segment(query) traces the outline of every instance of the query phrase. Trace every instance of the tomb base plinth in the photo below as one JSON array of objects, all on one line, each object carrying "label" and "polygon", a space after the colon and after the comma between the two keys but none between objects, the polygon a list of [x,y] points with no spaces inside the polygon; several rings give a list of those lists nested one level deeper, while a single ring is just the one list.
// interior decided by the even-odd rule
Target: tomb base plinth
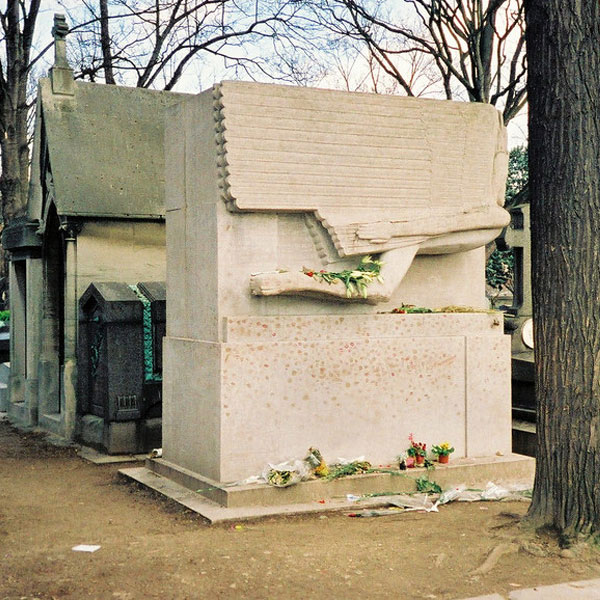
[{"label": "tomb base plinth", "polygon": [[[286,488],[277,488],[264,484],[226,486],[161,459],[146,460],[146,466],[120,470],[122,475],[147,487],[201,515],[212,523],[244,520],[276,515],[306,514],[336,511],[355,511],[368,508],[384,508],[389,505],[389,495],[414,492],[416,479],[423,476],[425,469],[417,468],[394,474],[386,473],[372,473],[346,477],[330,481],[318,480],[305,481]],[[462,485],[474,489],[484,489],[489,481],[517,489],[532,487],[535,467],[534,458],[513,454],[506,456],[454,460],[448,465],[440,465],[428,476],[445,490]]]},{"label": "tomb base plinth", "polygon": [[239,481],[262,472],[267,464],[305,457],[309,446],[317,447],[328,461],[363,456],[374,465],[389,465],[409,446],[408,437],[412,432],[415,440],[431,445],[448,441],[455,447],[454,460],[511,454],[510,359],[510,338],[503,335],[501,316],[491,313],[397,314],[306,316],[232,317],[223,319],[220,341],[207,341],[166,336],[164,363],[163,456],[166,462],[217,482]]}]

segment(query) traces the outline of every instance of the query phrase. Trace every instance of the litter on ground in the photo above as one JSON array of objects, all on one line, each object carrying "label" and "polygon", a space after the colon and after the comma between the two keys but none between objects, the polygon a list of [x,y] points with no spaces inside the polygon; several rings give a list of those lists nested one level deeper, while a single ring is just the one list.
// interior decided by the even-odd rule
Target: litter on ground
[{"label": "litter on ground", "polygon": [[80,544],[73,547],[72,548],[73,551],[80,552],[87,552],[92,553],[100,549],[102,547],[99,545]]}]

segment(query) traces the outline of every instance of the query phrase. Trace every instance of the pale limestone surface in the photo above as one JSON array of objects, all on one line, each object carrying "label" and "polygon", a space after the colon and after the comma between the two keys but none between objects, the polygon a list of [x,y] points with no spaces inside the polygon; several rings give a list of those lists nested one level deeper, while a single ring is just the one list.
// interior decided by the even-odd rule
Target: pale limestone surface
[{"label": "pale limestone surface", "polygon": [[[498,113],[490,106],[374,95],[274,86],[266,93],[265,86],[229,82],[217,86],[213,89],[220,187],[230,210],[257,212],[303,212],[321,260],[329,270],[343,257],[382,252],[384,282],[371,285],[369,301],[375,303],[388,301],[417,254],[442,254],[476,249],[496,237],[509,220],[509,214],[502,208],[507,167],[505,131]],[[326,285],[293,269],[286,273],[275,272],[287,266],[280,264],[270,272],[253,275],[250,288],[255,295],[297,294],[347,298],[344,285]],[[358,293],[353,299],[362,301]]]},{"label": "pale limestone surface", "polygon": [[[422,476],[423,470],[416,469],[405,472],[406,477],[398,477],[390,473],[378,472],[327,481],[314,479],[284,488],[276,488],[266,484],[226,485],[159,458],[146,461],[145,467],[119,470],[121,474],[200,514],[211,523],[243,520],[282,514],[302,514],[343,510],[354,512],[357,507],[356,501],[347,501],[346,495],[363,496],[359,506],[366,508],[375,508],[389,505],[390,493],[405,493],[414,491],[414,480]],[[460,485],[481,489],[491,480],[514,484],[521,489],[527,485],[532,485],[535,467],[534,458],[511,454],[510,456],[455,460],[448,465],[438,466],[435,479],[443,489],[451,489]],[[367,499],[365,494],[375,494]],[[375,496],[383,492],[385,496]]]},{"label": "pale limestone surface", "polygon": [[166,262],[165,243],[166,236],[164,224],[159,222],[129,221],[92,221],[85,224],[77,239],[77,297],[78,299],[93,281],[108,281],[128,283],[144,278],[149,281],[160,281],[165,279]]},{"label": "pale limestone surface", "polygon": [[[331,458],[364,455],[377,464],[389,464],[407,446],[409,433],[429,445],[450,440],[456,449],[454,457],[507,454],[511,451],[508,356],[509,344],[494,315],[396,315],[250,318],[226,320],[227,342],[217,343],[168,337],[165,344],[164,458],[220,481],[238,480],[261,471],[266,463],[304,455],[311,444]],[[481,367],[484,357],[502,357],[497,368]],[[195,372],[197,377],[181,377],[181,373]],[[490,419],[494,419],[495,427],[490,431]]]},{"label": "pale limestone surface", "polygon": [[[357,266],[358,258],[341,259],[328,233],[315,217],[305,214],[262,212],[230,212],[222,199],[218,166],[220,146],[215,139],[215,112],[213,92],[209,90],[169,110],[167,121],[166,147],[167,211],[171,226],[167,234],[168,273],[166,287],[177,290],[168,303],[168,325],[170,335],[218,341],[219,321],[223,316],[258,314],[328,314],[333,307],[308,297],[298,303],[296,299],[280,297],[251,298],[249,286],[249,274],[284,269],[310,281],[300,273],[304,265],[317,270],[326,267],[333,269]],[[432,306],[461,304],[478,307],[485,306],[484,277],[471,277],[473,273],[482,272],[484,257],[482,248],[470,251],[438,256],[417,256],[408,272],[387,303],[378,305],[380,310],[390,309],[403,302]],[[372,313],[372,307],[357,305],[344,307],[344,313]],[[266,97],[281,86],[258,86]]]},{"label": "pale limestone surface", "polygon": [[[455,304],[485,307],[483,249],[478,247],[505,223],[505,214],[498,205],[505,153],[497,115],[490,107],[228,82],[169,109],[166,134],[167,246],[167,333],[164,363],[163,445],[165,460],[218,481],[236,480],[261,471],[265,463],[303,456],[309,446],[317,446],[330,459],[365,455],[374,462],[387,463],[408,446],[408,433],[429,444],[451,441],[457,456],[486,456],[510,452],[510,394],[509,343],[496,316],[484,314],[411,315],[376,314],[408,301],[432,307]],[[342,241],[332,220],[347,217],[358,227],[405,218],[397,202],[416,197],[409,209],[430,210],[431,218],[459,213],[479,218],[489,207],[491,219],[470,230],[449,230],[449,235],[422,230],[404,271],[392,273],[388,300],[376,306],[282,295],[254,296],[249,285],[249,274],[284,269],[308,280],[301,268],[352,268],[364,251],[404,252],[405,230],[386,241],[354,246]],[[438,131],[426,147],[411,145],[402,132],[422,109],[418,124]],[[423,169],[428,155],[438,166],[424,180]],[[415,194],[409,194],[398,173],[404,174]],[[345,114],[344,120],[323,117],[324,105],[328,115]],[[395,157],[404,161],[400,170],[393,168]],[[338,144],[327,154],[321,144]],[[412,257],[423,249],[434,254]],[[369,139],[381,144],[375,149],[368,146]],[[466,138],[478,142],[465,148]],[[381,159],[377,172],[370,167]],[[340,164],[345,152],[349,164]],[[292,124],[295,137],[287,138]]]},{"label": "pale limestone surface", "polygon": [[578,581],[518,590],[514,590],[505,595],[493,594],[482,596],[474,597],[464,600],[597,600],[600,596],[600,579]]},{"label": "pale limestone surface", "polygon": [[491,106],[421,100],[405,97],[346,93],[333,91],[273,86],[267,91],[263,85],[227,82],[215,87],[217,141],[219,146],[220,185],[231,208],[244,211],[295,212],[314,212],[328,231],[341,256],[385,251],[395,247],[427,245],[428,238],[461,231],[499,228],[507,224],[508,214],[502,209],[507,163],[504,128],[498,113]]}]

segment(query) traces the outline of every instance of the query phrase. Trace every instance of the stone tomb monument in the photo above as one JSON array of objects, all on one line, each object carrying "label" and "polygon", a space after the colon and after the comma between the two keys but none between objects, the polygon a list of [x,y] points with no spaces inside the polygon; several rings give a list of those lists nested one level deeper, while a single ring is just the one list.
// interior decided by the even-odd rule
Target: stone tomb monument
[{"label": "stone tomb monument", "polygon": [[[167,236],[167,333],[164,348],[163,469],[195,473],[218,482],[236,481],[261,472],[265,464],[304,456],[309,446],[317,446],[327,459],[365,455],[370,462],[386,464],[407,447],[409,433],[429,445],[449,440],[456,449],[454,457],[482,457],[511,452],[510,375],[510,338],[503,335],[500,317],[490,313],[390,314],[391,309],[406,302],[431,307],[462,304],[485,309],[483,244],[493,239],[510,220],[502,206],[507,165],[505,133],[500,116],[491,106],[228,81],[171,108],[166,120]],[[366,254],[382,260],[381,280],[366,286],[366,297],[340,282],[329,283],[309,272],[354,270]]]},{"label": "stone tomb monument", "polygon": [[161,445],[161,418],[162,341],[165,331],[165,282],[142,282],[135,285],[118,282],[92,282],[80,299],[79,306],[78,374],[79,394],[77,440],[109,454],[118,454],[147,452]]}]

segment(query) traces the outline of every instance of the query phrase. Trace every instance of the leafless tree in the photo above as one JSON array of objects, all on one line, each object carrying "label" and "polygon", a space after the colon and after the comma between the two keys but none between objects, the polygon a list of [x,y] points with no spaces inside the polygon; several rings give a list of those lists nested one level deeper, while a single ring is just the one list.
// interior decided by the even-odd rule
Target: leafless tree
[{"label": "leafless tree", "polygon": [[0,151],[1,161],[0,190],[2,219],[5,224],[23,211],[26,203],[29,161],[28,140],[28,117],[31,101],[28,91],[29,74],[39,55],[33,56],[33,41],[41,0],[22,1],[8,0],[0,12],[0,23],[2,27],[2,37],[0,41]]},{"label": "leafless tree", "polygon": [[[388,75],[394,78],[407,95],[422,95],[422,81],[415,80],[413,71],[409,67],[415,56],[425,56],[436,66],[438,90],[448,99],[461,98],[476,102],[489,103],[502,109],[505,123],[515,116],[526,103],[526,67],[523,8],[520,0],[403,0],[397,3],[386,0],[307,0],[316,19],[334,35],[361,41]],[[429,89],[433,82],[430,77],[428,84]]]},{"label": "leafless tree", "polygon": [[[194,63],[210,57],[217,57],[224,65],[245,69],[248,73],[277,77],[277,69],[271,69],[273,56],[280,53],[278,48],[300,31],[296,22],[300,15],[301,5],[291,0],[272,0],[266,3],[255,0],[82,0],[83,10],[70,10],[71,20],[79,23],[72,29],[76,38],[72,60],[80,76],[91,80],[171,90]],[[265,43],[271,44],[271,49],[264,51]]]},{"label": "leafless tree", "polygon": [[[266,73],[270,62],[256,57],[242,41],[258,43],[269,42],[275,51],[287,43],[287,35],[298,35],[300,31],[294,19],[300,5],[292,0],[273,0],[269,2],[254,0],[82,0],[77,2],[65,0],[63,6],[70,16],[71,35],[70,39],[71,57],[77,77],[109,83],[125,83],[141,87],[173,89],[184,73],[201,54],[220,57],[224,61],[258,73]],[[23,212],[27,202],[31,111],[34,101],[32,73],[41,63],[40,59],[49,47],[35,49],[35,31],[41,9],[50,7],[47,0],[7,0],[0,3],[0,23],[2,30],[0,41],[0,193],[2,223],[6,224]],[[4,261],[0,259],[0,275],[4,275]]]}]

